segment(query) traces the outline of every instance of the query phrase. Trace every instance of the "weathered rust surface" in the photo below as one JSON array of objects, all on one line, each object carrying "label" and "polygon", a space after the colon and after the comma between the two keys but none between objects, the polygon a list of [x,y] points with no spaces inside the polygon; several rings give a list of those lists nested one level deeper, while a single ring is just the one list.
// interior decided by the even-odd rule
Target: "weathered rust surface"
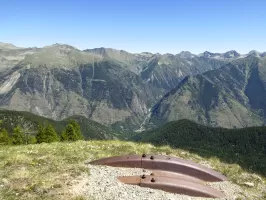
[{"label": "weathered rust surface", "polygon": [[124,183],[134,185],[138,185],[142,187],[147,187],[155,189],[159,189],[168,192],[187,195],[191,196],[200,197],[216,198],[220,198],[224,197],[224,194],[220,191],[214,189],[210,187],[198,183],[177,179],[168,177],[164,177],[150,176],[151,175],[143,177],[138,176],[118,177],[119,180]]},{"label": "weathered rust surface", "polygon": [[127,156],[118,156],[105,158],[90,162],[90,164],[99,165],[106,165],[116,167],[132,167],[141,168],[141,161],[142,157],[139,155],[129,155]]},{"label": "weathered rust surface", "polygon": [[166,171],[153,170],[151,174],[149,175],[153,176],[157,176],[158,178],[158,176],[174,178],[176,179],[188,181],[200,184],[204,184],[206,183],[202,180],[195,178],[191,176],[186,175],[178,173]]},{"label": "weathered rust surface", "polygon": [[168,171],[186,175],[191,176],[204,181],[214,182],[227,180],[227,178],[222,174],[204,166],[197,164],[193,162],[178,158],[160,155],[142,154],[144,155],[136,155],[120,156],[105,158],[99,160],[93,161],[89,164],[108,165],[108,166],[121,167],[132,167],[156,170]]},{"label": "weathered rust surface", "polygon": [[192,176],[198,179],[211,182],[224,181],[228,179],[223,175],[222,174],[204,166],[194,163],[194,162],[181,159],[174,157],[158,155],[145,155],[147,156],[142,158],[142,168],[149,169],[158,170],[169,171],[187,175]]}]

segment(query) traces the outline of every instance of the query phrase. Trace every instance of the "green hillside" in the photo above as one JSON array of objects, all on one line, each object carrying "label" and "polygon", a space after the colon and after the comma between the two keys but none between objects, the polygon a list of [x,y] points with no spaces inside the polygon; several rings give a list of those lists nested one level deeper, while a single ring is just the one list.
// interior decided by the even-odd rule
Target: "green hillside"
[{"label": "green hillside", "polygon": [[[1,110],[0,114],[0,118],[3,122],[3,127],[11,131],[16,125],[20,125],[31,134],[36,134],[38,124],[47,123],[51,124],[59,134],[63,130],[70,119],[75,119],[80,124],[81,130],[84,136],[91,141],[65,142],[56,142],[49,144],[44,143],[40,144],[16,145],[0,145],[0,200],[5,199],[44,199],[94,199],[94,196],[87,196],[90,189],[89,177],[94,175],[89,173],[91,167],[85,165],[88,161],[110,156],[132,154],[152,153],[176,156],[197,162],[213,168],[225,174],[229,179],[224,190],[228,191],[227,198],[232,199],[229,188],[234,187],[234,196],[238,199],[265,199],[266,193],[266,127],[255,127],[239,129],[235,129],[213,128],[197,124],[188,120],[182,120],[168,123],[161,127],[150,131],[139,133],[126,133],[116,132],[111,129],[80,116],[74,116],[68,119],[61,121],[56,121],[25,112]],[[79,188],[81,184],[86,190],[80,190],[77,197],[77,193],[73,193],[73,188]],[[135,142],[121,141],[112,139],[130,140]]]},{"label": "green hillside", "polygon": [[252,172],[257,172],[266,175],[266,127],[253,127],[238,129],[212,128],[195,123],[188,120],[181,120],[174,122],[170,122],[157,129],[146,132],[143,132],[131,139],[141,142],[148,142],[157,145],[168,145],[174,148],[182,148],[198,154],[204,157],[216,157],[228,163],[237,163],[242,167]]},{"label": "green hillside", "polygon": [[65,119],[61,121],[57,121],[47,118],[32,114],[32,113],[21,111],[0,110],[0,118],[3,122],[2,127],[5,128],[10,132],[14,127],[18,125],[22,127],[26,131],[30,134],[36,134],[39,123],[40,124],[48,123],[52,125],[59,134],[62,132],[70,119],[76,119],[80,126],[85,139],[96,139],[100,140],[105,139],[115,139],[120,137],[120,133],[113,130],[105,126],[93,121],[81,116],[75,116]]},{"label": "green hillside", "polygon": [[0,120],[2,120],[2,127],[7,129],[10,133],[17,125],[21,126],[24,131],[29,134],[35,135],[37,132],[39,124],[50,123],[60,135],[65,128],[70,119],[74,119],[79,123],[82,133],[87,140],[109,140],[116,139],[128,141],[147,142],[156,145],[168,145],[174,148],[179,148],[187,150],[205,157],[217,157],[227,163],[237,163],[242,167],[252,172],[260,173],[266,176],[266,127],[253,127],[237,129],[214,128],[201,125],[188,120],[181,120],[174,122],[170,122],[156,129],[150,131],[139,133],[135,133],[117,132],[96,122],[87,119],[81,116],[76,116],[60,121],[56,121],[26,112],[11,111],[5,110],[0,110]]}]

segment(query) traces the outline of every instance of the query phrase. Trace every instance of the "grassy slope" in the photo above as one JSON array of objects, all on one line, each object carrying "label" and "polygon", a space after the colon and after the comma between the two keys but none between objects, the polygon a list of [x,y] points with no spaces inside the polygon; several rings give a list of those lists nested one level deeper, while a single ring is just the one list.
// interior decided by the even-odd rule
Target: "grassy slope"
[{"label": "grassy slope", "polygon": [[[247,190],[248,197],[244,194],[239,196],[240,199],[255,199],[255,195],[259,199],[266,197],[265,191],[260,189],[265,183],[265,178],[258,175],[249,173],[236,164],[228,164],[224,163],[216,157],[203,158],[194,153],[189,152],[181,149],[174,149],[168,146],[155,147],[154,145],[129,142],[113,141],[81,141],[73,143],[58,143],[22,146],[0,146],[0,199],[10,200],[11,199],[83,199],[86,197],[74,197],[71,193],[70,188],[73,180],[76,180],[80,175],[89,174],[89,170],[85,164],[87,161],[109,156],[125,154],[134,154],[151,153],[171,155],[209,165],[215,169],[225,174],[232,182],[236,183]],[[255,186],[250,188],[242,184],[246,182],[253,182]]]},{"label": "grassy slope", "polygon": [[147,142],[156,145],[169,145],[174,148],[181,148],[197,154],[203,157],[208,158],[214,156],[222,160],[227,163],[236,163],[247,170],[258,173],[266,176],[266,127],[254,127],[239,129],[234,129],[212,128],[197,124],[188,120],[181,120],[176,122],[171,122],[157,129],[147,132],[141,133],[134,137],[133,140]]},{"label": "grassy slope", "polygon": [[[152,144],[143,144],[130,142],[114,141],[94,141],[86,142],[82,141],[74,143],[60,143],[20,146],[0,146],[0,200],[3,199],[57,199],[60,192],[60,197],[69,199],[71,195],[69,188],[74,180],[80,175],[89,172],[85,165],[85,161],[113,155],[151,153],[168,154],[204,163],[211,166],[229,177],[231,181],[236,183],[242,186],[244,182],[251,182],[255,183],[255,187],[247,189],[251,192],[257,193],[261,197],[266,198],[265,192],[260,190],[260,185],[265,184],[266,170],[266,146],[266,127],[257,127],[242,129],[234,129],[211,128],[200,125],[187,120],[181,120],[176,122],[171,122],[155,130],[139,134],[130,140],[146,142]],[[83,132],[89,133],[86,138],[103,139],[115,138],[124,139],[130,135],[117,133],[97,123],[90,121],[83,117],[75,116],[81,125]],[[68,120],[59,122],[41,117],[26,112],[0,111],[1,119],[6,120],[6,125],[18,122],[32,121],[36,124],[47,121],[53,125],[57,131],[63,129]],[[6,119],[11,119],[16,121],[9,121]],[[168,145],[163,147],[159,145]]]}]

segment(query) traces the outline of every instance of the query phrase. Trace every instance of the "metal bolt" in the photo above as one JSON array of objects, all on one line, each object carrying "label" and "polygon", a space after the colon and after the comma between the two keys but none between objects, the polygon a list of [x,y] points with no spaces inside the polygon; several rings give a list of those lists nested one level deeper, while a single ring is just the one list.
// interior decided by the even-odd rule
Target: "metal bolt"
[{"label": "metal bolt", "polygon": [[151,156],[150,159],[153,160],[154,158],[154,156]]},{"label": "metal bolt", "polygon": [[147,177],[144,175],[142,175],[141,178],[144,179]]},{"label": "metal bolt", "polygon": [[146,154],[142,154],[142,157],[146,157]]},{"label": "metal bolt", "polygon": [[155,179],[153,178],[152,177],[151,182],[155,182]]}]

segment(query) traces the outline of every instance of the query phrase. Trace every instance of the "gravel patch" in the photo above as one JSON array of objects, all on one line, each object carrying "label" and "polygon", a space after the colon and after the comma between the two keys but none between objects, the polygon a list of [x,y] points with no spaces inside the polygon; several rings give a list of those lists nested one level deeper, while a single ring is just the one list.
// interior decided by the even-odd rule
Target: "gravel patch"
[{"label": "gravel patch", "polygon": [[[184,195],[175,194],[153,189],[140,187],[141,186],[130,185],[124,184],[118,181],[117,178],[119,176],[127,176],[140,175],[144,174],[149,175],[151,171],[138,168],[121,168],[105,166],[95,165],[88,165],[90,171],[90,175],[80,177],[80,179],[75,182],[72,187],[72,193],[76,195],[81,195],[89,199],[100,200],[195,200],[212,199],[210,198],[206,198],[192,197]],[[211,183],[207,183],[212,187],[222,191],[226,194],[226,198],[221,198],[224,200],[232,200],[237,198],[242,193],[243,195],[244,191],[239,186],[226,181],[227,182]]]}]

